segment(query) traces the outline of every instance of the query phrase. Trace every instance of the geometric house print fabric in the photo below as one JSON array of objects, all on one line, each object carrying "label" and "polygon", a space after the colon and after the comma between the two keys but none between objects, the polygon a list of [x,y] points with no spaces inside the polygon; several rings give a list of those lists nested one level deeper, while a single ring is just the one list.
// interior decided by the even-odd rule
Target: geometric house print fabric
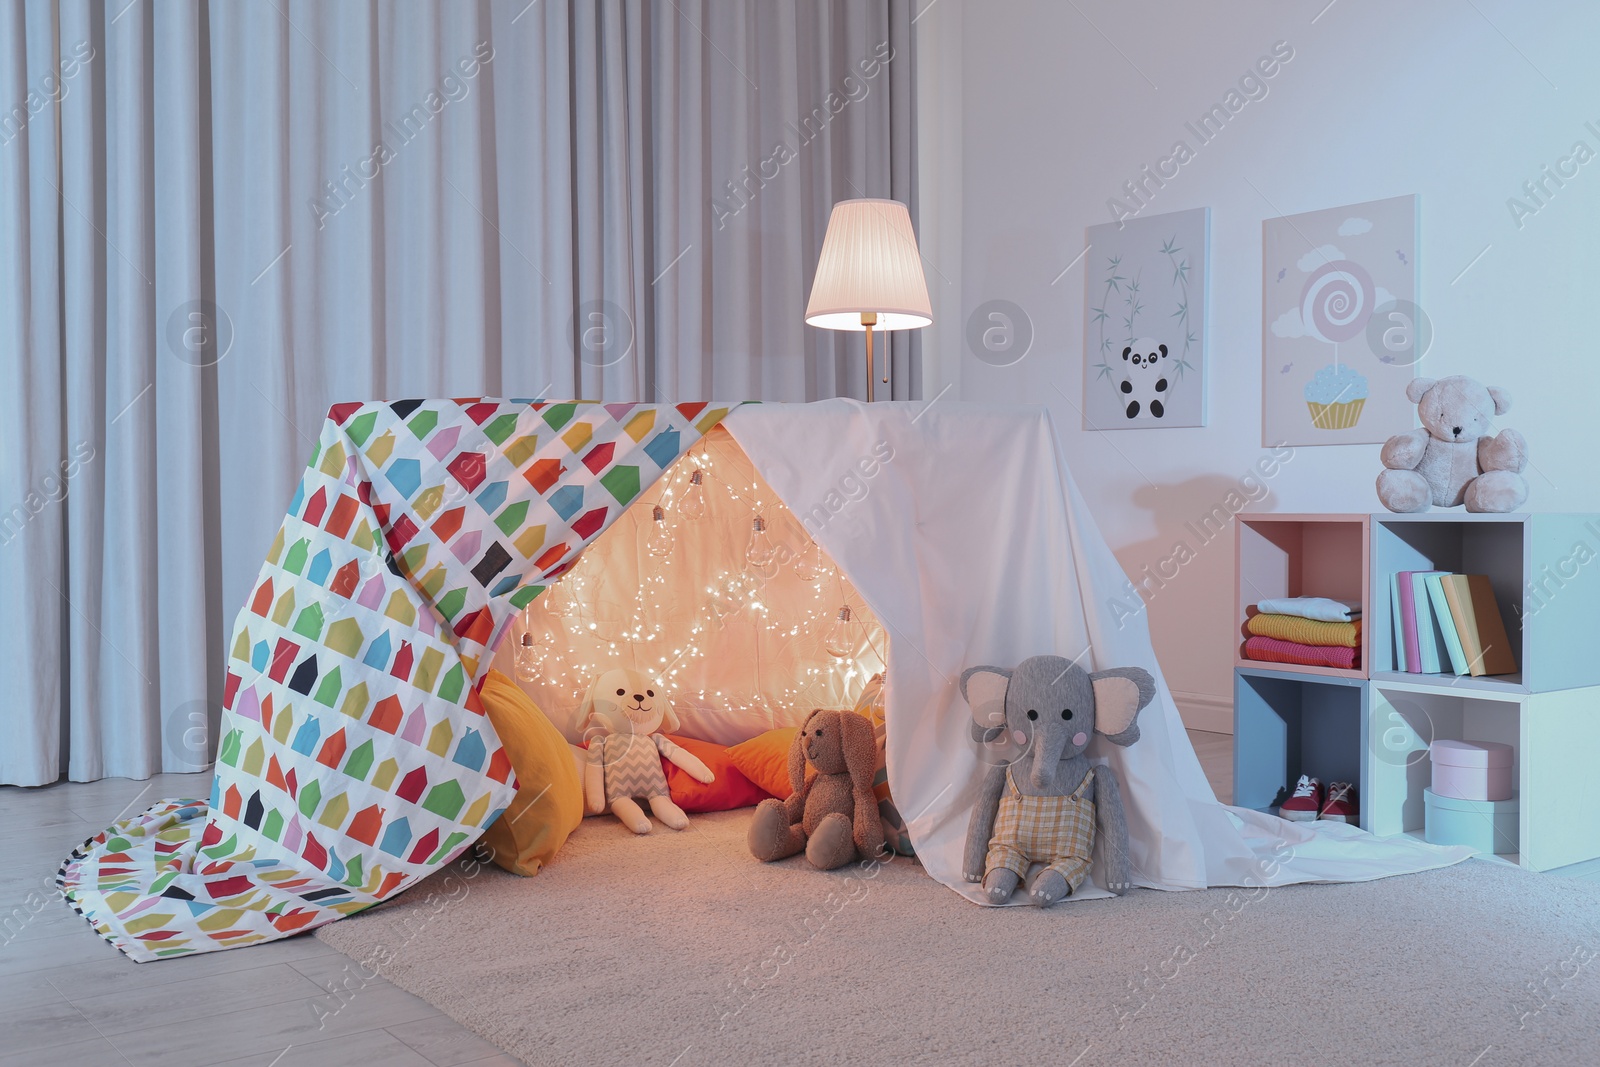
[{"label": "geometric house print fabric", "polygon": [[283,523],[230,637],[220,740],[210,800],[165,800],[87,840],[62,866],[59,881],[69,902],[112,944],[138,962],[268,941],[314,928],[392,897],[453,859],[499,816],[517,788],[510,762],[479,703],[476,687],[510,618],[576,561],[579,552],[731,409],[726,405],[665,405],[465,399],[338,404],[331,409]]}]

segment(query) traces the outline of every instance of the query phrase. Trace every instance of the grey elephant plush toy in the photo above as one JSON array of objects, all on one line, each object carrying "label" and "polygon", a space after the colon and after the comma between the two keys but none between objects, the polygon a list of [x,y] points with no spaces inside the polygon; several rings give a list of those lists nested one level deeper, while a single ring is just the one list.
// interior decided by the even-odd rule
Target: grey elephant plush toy
[{"label": "grey elephant plush toy", "polygon": [[1006,903],[1035,862],[1044,864],[1025,885],[1029,903],[1047,907],[1080,888],[1089,873],[1096,829],[1105,836],[1105,888],[1120,896],[1131,886],[1127,826],[1117,778],[1109,767],[1092,767],[1085,753],[1095,732],[1118,746],[1129,746],[1140,737],[1136,717],[1156,693],[1153,677],[1141,668],[1113,668],[1092,674],[1061,656],[1037,656],[1011,669],[983,665],[963,671],[961,688],[974,716],[973,734],[991,761],[970,821],[962,872],[968,882],[980,882],[991,904]]}]

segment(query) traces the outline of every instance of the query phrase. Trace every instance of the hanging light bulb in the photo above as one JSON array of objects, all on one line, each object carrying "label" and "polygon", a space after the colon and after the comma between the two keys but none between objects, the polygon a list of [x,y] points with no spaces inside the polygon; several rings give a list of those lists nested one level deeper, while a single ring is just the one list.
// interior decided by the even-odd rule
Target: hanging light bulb
[{"label": "hanging light bulb", "polygon": [[774,555],[774,549],[767,533],[765,520],[757,514],[752,521],[752,531],[746,548],[746,560],[752,567],[763,568],[770,563]]},{"label": "hanging light bulb", "polygon": [[666,558],[672,554],[674,543],[672,531],[665,521],[665,512],[661,506],[657,505],[652,508],[653,525],[652,531],[647,540],[646,547],[650,555],[656,558]]},{"label": "hanging light bulb", "polygon": [[825,651],[834,658],[843,659],[851,655],[853,648],[853,642],[851,638],[851,624],[852,612],[848,606],[842,606],[836,619],[824,636],[823,645]]},{"label": "hanging light bulb", "polygon": [[551,584],[539,599],[545,601],[549,613],[556,618],[568,618],[576,612],[577,606],[570,570],[567,576]]},{"label": "hanging light bulb", "polygon": [[796,560],[792,568],[793,572],[801,581],[810,582],[814,581],[826,572],[827,566],[819,546],[814,540],[808,549],[803,552]]},{"label": "hanging light bulb", "polygon": [[704,516],[706,507],[703,486],[703,472],[698,469],[691,473],[688,485],[676,509],[688,519],[697,520]]},{"label": "hanging light bulb", "polygon": [[515,652],[515,670],[518,678],[524,681],[534,681],[538,674],[538,658],[535,638],[531,631],[524,631]]}]

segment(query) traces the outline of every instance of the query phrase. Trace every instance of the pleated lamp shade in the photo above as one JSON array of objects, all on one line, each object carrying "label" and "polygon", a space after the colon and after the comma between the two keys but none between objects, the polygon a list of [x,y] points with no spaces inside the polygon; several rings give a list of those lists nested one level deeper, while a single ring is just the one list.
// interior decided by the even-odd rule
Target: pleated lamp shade
[{"label": "pleated lamp shade", "polygon": [[836,202],[831,214],[805,316],[807,324],[827,329],[863,331],[861,317],[864,312],[877,313],[876,330],[896,330],[931,325],[931,307],[918,248],[906,205],[888,199],[855,199]]}]

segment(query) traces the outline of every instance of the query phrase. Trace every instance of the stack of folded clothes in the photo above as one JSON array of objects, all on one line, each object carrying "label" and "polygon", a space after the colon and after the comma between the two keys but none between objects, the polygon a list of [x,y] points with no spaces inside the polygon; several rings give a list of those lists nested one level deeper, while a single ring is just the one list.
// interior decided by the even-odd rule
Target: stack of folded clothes
[{"label": "stack of folded clothes", "polygon": [[1360,668],[1361,620],[1359,603],[1315,597],[1298,597],[1264,600],[1256,605],[1245,623],[1246,639],[1242,655],[1247,659],[1313,666],[1352,669]]}]

